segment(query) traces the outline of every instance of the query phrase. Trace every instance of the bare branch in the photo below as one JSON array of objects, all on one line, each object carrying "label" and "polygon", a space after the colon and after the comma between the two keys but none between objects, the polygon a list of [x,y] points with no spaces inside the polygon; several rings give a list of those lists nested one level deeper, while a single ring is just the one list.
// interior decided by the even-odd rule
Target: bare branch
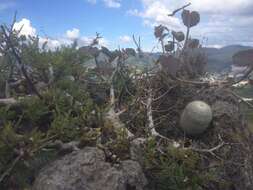
[{"label": "bare branch", "polygon": [[170,14],[167,16],[173,16],[178,12],[181,10],[182,10],[191,5],[191,3],[189,3],[187,4],[182,7],[175,10]]},{"label": "bare branch", "polygon": [[253,104],[249,103],[251,102],[246,101],[241,97],[234,92],[233,91],[229,91],[230,93],[242,102],[246,104],[249,108],[253,109]]},{"label": "bare branch", "polygon": [[4,99],[0,99],[0,105],[6,105],[4,106],[9,105],[14,105],[18,103],[18,101],[13,98],[8,98]]},{"label": "bare branch", "polygon": [[16,165],[21,159],[23,155],[18,155],[20,156],[17,156],[13,162],[12,162],[10,167],[1,175],[0,179],[0,183],[2,183],[5,178],[10,175],[10,174]]},{"label": "bare branch", "polygon": [[132,37],[135,44],[137,48],[137,51],[139,54],[142,53],[141,46],[140,36],[138,39],[138,43],[134,35]]}]

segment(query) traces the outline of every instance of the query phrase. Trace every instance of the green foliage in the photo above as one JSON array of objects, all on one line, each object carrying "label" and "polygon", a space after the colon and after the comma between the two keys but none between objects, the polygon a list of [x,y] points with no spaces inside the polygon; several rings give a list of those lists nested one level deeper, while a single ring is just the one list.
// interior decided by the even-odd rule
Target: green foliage
[{"label": "green foliage", "polygon": [[[38,37],[15,36],[13,33],[13,43],[15,48],[19,50],[19,55],[29,76],[38,89],[42,96],[42,99],[34,95],[28,96],[31,92],[26,85],[26,81],[21,85],[12,88],[11,95],[18,97],[18,105],[0,106],[0,176],[10,169],[11,169],[4,178],[4,181],[0,183],[0,189],[22,189],[29,188],[40,168],[57,157],[58,148],[48,148],[47,146],[54,142],[54,140],[60,140],[63,142],[69,142],[75,140],[79,140],[86,135],[92,137],[87,140],[91,141],[99,137],[96,135],[92,135],[83,129],[88,127],[97,128],[100,126],[101,119],[100,119],[103,108],[96,105],[91,98],[87,85],[82,79],[88,76],[87,69],[83,63],[87,60],[87,56],[78,51],[75,44],[68,47],[61,47],[54,51],[48,50],[45,43],[41,48]],[[0,79],[0,86],[1,92],[4,92],[6,80],[10,81],[23,80],[22,76],[15,62],[15,58],[11,52],[7,52],[6,55],[0,58],[0,68],[1,72]],[[44,86],[43,88],[36,85],[42,82]],[[0,93],[0,99],[5,94]],[[23,87],[22,93],[19,89]],[[14,159],[18,159],[16,164]]]},{"label": "green foliage", "polygon": [[204,180],[200,173],[197,172],[198,165],[199,163],[199,159],[198,155],[190,150],[179,148],[177,148],[172,145],[168,146],[164,153],[160,153],[157,149],[157,144],[155,139],[150,139],[147,144],[146,149],[145,160],[145,167],[147,174],[149,178],[154,180],[150,183],[157,189],[164,190],[181,190],[185,189],[186,190],[190,189],[195,190],[201,189],[201,185]]},{"label": "green foliage", "polygon": [[68,142],[77,138],[78,138],[80,132],[80,128],[78,125],[78,118],[72,117],[71,115],[67,114],[62,114],[64,115],[59,115],[55,116],[53,121],[51,124],[50,132],[54,135],[57,135],[58,138],[64,142]]},{"label": "green foliage", "polygon": [[20,116],[22,120],[25,120],[30,122],[32,126],[37,126],[37,125],[42,123],[43,121],[43,119],[51,119],[46,117],[51,113],[49,112],[51,112],[48,106],[42,101],[39,98],[35,97],[29,97],[24,99],[23,99],[21,103],[22,110],[22,114]]},{"label": "green foliage", "polygon": [[128,138],[127,140],[127,132],[124,130],[120,130],[116,131],[116,139],[113,140],[108,143],[107,146],[111,149],[112,153],[113,153],[118,156],[121,160],[129,159],[130,146],[130,142]]}]

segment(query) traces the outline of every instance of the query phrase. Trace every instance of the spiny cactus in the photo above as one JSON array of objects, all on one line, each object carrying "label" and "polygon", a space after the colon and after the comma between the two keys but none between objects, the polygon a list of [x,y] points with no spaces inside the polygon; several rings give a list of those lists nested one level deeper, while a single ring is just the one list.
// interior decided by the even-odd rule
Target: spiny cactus
[{"label": "spiny cactus", "polygon": [[188,10],[183,10],[182,15],[181,14],[183,22],[185,26],[190,28],[191,27],[196,26],[200,21],[200,15],[197,11],[193,11],[191,12]]},{"label": "spiny cactus", "polygon": [[179,42],[181,42],[185,40],[185,36],[183,32],[180,31],[178,32],[173,31],[171,32],[174,38]]}]

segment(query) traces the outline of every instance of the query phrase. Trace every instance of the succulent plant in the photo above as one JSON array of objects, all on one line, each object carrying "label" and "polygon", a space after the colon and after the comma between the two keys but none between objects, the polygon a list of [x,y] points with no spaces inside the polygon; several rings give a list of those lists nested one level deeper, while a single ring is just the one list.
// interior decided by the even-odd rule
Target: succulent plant
[{"label": "succulent plant", "polygon": [[165,50],[168,52],[170,52],[174,50],[175,46],[173,42],[168,42],[167,46],[166,44],[165,46]]},{"label": "succulent plant", "polygon": [[179,42],[180,42],[184,41],[185,37],[184,33],[180,31],[181,32],[178,32],[172,31],[172,34],[175,39]]},{"label": "succulent plant", "polygon": [[212,120],[212,111],[209,105],[206,103],[202,101],[193,101],[188,104],[181,115],[180,121],[180,125],[183,131],[188,135],[193,136],[201,134],[207,129],[209,125]]},{"label": "succulent plant", "polygon": [[188,10],[184,10],[182,13],[182,19],[185,26],[190,28],[191,27],[196,26],[200,21],[200,15],[197,11],[193,11],[191,12]]}]

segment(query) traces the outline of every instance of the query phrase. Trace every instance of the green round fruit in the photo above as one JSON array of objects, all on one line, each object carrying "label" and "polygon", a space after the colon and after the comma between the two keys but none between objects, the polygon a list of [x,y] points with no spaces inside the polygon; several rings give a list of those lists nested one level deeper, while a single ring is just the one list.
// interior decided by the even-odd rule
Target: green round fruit
[{"label": "green round fruit", "polygon": [[185,133],[192,136],[201,134],[207,129],[209,125],[212,120],[212,111],[209,105],[202,101],[193,101],[187,105],[182,114],[180,120],[180,126]]}]

